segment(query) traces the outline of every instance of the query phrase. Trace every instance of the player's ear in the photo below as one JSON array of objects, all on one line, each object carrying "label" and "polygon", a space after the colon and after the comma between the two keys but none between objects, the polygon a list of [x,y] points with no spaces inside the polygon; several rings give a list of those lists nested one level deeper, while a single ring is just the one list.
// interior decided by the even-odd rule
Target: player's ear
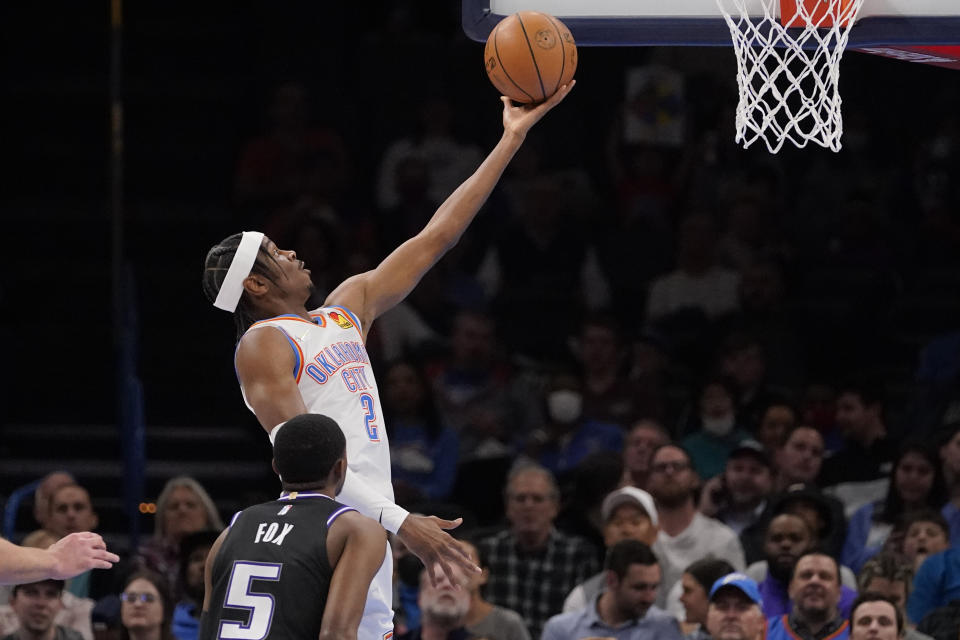
[{"label": "player's ear", "polygon": [[264,295],[267,293],[269,286],[269,281],[261,275],[254,273],[252,273],[244,279],[243,284],[244,288],[248,294],[255,297],[259,297]]},{"label": "player's ear", "polygon": [[278,477],[281,475],[277,466],[277,464],[275,458],[271,458],[271,466],[273,470],[278,476]]}]

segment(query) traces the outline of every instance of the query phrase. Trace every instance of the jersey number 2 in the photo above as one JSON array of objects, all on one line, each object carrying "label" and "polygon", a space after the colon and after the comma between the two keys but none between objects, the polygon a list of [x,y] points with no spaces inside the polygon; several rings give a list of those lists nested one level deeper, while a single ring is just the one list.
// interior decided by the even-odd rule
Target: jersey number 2
[{"label": "jersey number 2", "polygon": [[218,638],[233,640],[262,640],[269,634],[275,609],[275,602],[272,595],[265,593],[251,592],[252,580],[278,581],[283,566],[279,564],[244,562],[239,561],[234,563],[224,604],[225,608],[249,610],[249,619],[247,624],[231,621],[221,621]]},{"label": "jersey number 2", "polygon": [[364,420],[366,432],[369,439],[375,442],[379,442],[378,427],[374,423],[377,419],[374,401],[371,395],[367,393],[361,393],[359,398],[364,410]]}]

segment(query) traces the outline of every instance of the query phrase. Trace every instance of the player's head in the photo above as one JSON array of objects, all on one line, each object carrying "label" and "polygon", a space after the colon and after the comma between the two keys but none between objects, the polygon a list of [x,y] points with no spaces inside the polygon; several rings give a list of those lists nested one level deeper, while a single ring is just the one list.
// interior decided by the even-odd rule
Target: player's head
[{"label": "player's head", "polygon": [[258,232],[245,232],[231,235],[210,249],[206,256],[203,280],[204,292],[209,301],[219,308],[232,312],[240,335],[254,322],[268,314],[277,303],[289,303],[304,304],[314,289],[309,272],[293,251],[280,250],[269,238]]},{"label": "player's head", "polygon": [[318,414],[303,414],[293,418],[282,425],[274,440],[273,457],[274,468],[280,476],[285,490],[334,489],[334,496],[342,489],[346,471],[346,445],[345,438],[338,424],[331,418]]}]

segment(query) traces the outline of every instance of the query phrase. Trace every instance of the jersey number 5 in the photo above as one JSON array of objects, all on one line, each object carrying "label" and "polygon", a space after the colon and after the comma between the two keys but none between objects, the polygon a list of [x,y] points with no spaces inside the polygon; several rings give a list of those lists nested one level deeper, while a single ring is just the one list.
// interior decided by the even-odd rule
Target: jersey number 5
[{"label": "jersey number 5", "polygon": [[366,432],[370,440],[374,442],[379,442],[378,427],[374,422],[377,418],[374,401],[371,395],[367,393],[362,393],[359,397],[362,406],[364,410],[364,420]]},{"label": "jersey number 5", "polygon": [[224,608],[240,609],[249,611],[249,618],[247,624],[231,621],[221,621],[218,638],[233,640],[262,640],[269,634],[275,609],[275,601],[271,594],[250,591],[253,580],[278,581],[282,568],[281,564],[246,562],[238,561],[234,563],[224,604]]}]

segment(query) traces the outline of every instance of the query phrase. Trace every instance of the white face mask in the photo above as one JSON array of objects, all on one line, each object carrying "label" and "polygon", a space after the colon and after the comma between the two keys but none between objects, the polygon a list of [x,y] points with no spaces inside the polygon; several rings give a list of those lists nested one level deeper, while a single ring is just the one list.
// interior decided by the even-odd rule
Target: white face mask
[{"label": "white face mask", "polygon": [[565,424],[570,424],[580,417],[582,409],[582,398],[581,394],[575,391],[567,390],[559,390],[551,393],[547,399],[547,405],[549,414],[551,419],[558,423]]},{"label": "white face mask", "polygon": [[732,430],[735,423],[734,417],[731,413],[730,415],[718,418],[706,417],[702,417],[702,427],[704,431],[712,435],[720,437],[728,435]]}]

